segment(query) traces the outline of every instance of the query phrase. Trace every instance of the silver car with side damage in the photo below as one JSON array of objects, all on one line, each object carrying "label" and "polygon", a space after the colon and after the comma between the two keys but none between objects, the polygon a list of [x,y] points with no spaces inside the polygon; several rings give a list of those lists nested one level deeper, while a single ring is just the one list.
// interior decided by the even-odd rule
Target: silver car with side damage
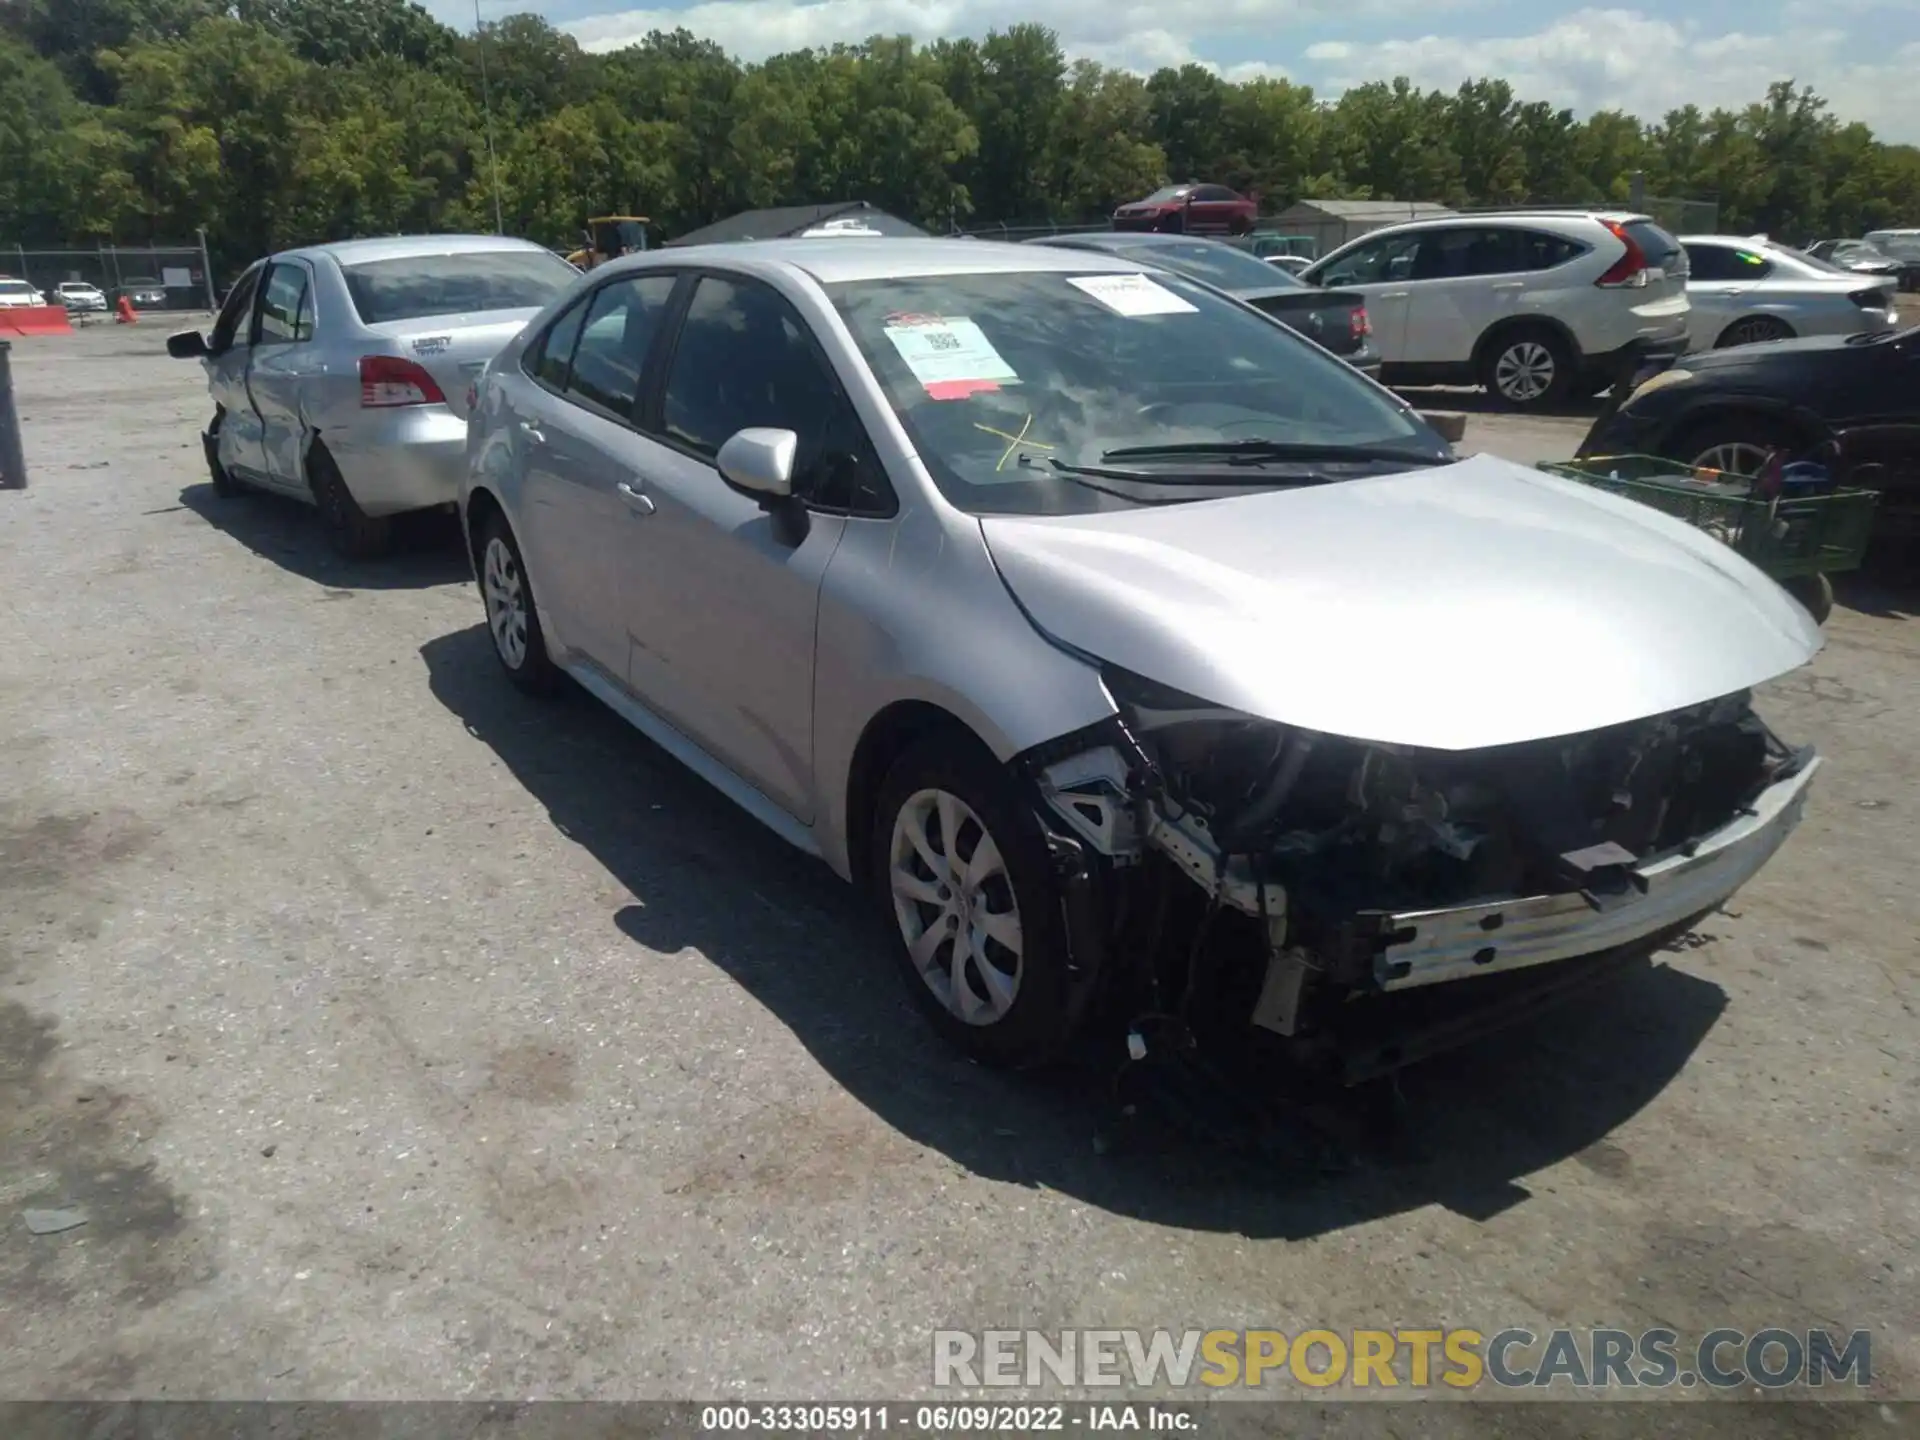
[{"label": "silver car with side damage", "polygon": [[1204,1015],[1350,1079],[1392,1068],[1637,962],[1724,901],[1770,859],[1797,823],[1818,760],[1774,737],[1749,705],[1749,690],[1808,661],[1821,632],[1779,586],[1716,541],[1651,509],[1485,455],[1460,462],[1411,409],[1284,326],[1187,279],[1095,252],[932,239],[802,240],[668,250],[626,259],[584,277],[491,362],[477,393],[461,504],[492,647],[509,680],[538,692],[569,676],[779,834],[870,892],[909,990],[944,1034],[984,1059],[1026,1064],[1052,1056],[1090,1013],[1136,1015],[1131,1051],[1153,1025],[1202,1028]]},{"label": "silver car with side damage", "polygon": [[334,548],[352,559],[370,559],[388,548],[394,515],[455,504],[464,465],[468,392],[485,363],[579,273],[540,245],[492,236],[433,236],[360,240],[288,250],[255,262],[231,288],[210,333],[186,332],[169,337],[169,354],[203,361],[216,410],[202,440],[214,490],[225,497],[246,485],[272,490],[316,505]]}]

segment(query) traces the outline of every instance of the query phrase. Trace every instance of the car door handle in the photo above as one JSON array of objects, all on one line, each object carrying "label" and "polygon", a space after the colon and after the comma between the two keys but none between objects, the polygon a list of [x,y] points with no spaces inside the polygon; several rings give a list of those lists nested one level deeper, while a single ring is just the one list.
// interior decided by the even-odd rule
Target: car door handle
[{"label": "car door handle", "polygon": [[521,420],[519,427],[521,431],[531,443],[538,445],[545,445],[546,439],[543,431],[531,422]]},{"label": "car door handle", "polygon": [[633,509],[638,515],[649,516],[655,513],[656,507],[651,498],[626,481],[617,483],[616,489],[621,496]]}]

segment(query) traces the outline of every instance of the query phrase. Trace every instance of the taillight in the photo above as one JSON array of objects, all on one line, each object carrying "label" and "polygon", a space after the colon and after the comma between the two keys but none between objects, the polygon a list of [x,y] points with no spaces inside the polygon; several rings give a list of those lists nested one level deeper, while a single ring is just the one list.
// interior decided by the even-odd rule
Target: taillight
[{"label": "taillight", "polygon": [[1884,310],[1892,308],[1893,302],[1888,292],[1876,289],[1867,289],[1849,293],[1849,299],[1862,308],[1873,310]]},{"label": "taillight", "polygon": [[445,396],[432,376],[418,363],[400,357],[372,355],[359,359],[362,408],[386,408],[445,403]]},{"label": "taillight", "polygon": [[1611,221],[1602,221],[1607,230],[1625,246],[1625,253],[1594,283],[1600,288],[1643,288],[1651,282],[1651,276],[1646,255],[1621,223]]},{"label": "taillight", "polygon": [[1372,333],[1370,318],[1364,306],[1362,305],[1354,308],[1350,314],[1350,335],[1356,342],[1363,339]]}]

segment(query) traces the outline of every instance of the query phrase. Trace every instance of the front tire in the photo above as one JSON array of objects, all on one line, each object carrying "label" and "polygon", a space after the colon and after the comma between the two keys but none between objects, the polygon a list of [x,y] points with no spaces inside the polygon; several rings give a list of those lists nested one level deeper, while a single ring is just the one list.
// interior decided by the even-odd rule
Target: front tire
[{"label": "front tire", "polygon": [[1789,457],[1802,448],[1787,430],[1763,416],[1731,415],[1707,420],[1680,435],[1669,448],[1668,455],[1693,469],[1708,469],[1743,478],[1756,475],[1772,453],[1786,452]]},{"label": "front tire", "polygon": [[367,561],[383,557],[392,549],[392,527],[389,518],[367,516],[353,497],[330,454],[316,443],[307,460],[308,481],[330,544],[340,557],[353,561]]},{"label": "front tire", "polygon": [[528,693],[547,695],[557,689],[560,673],[548,654],[538,611],[521,553],[504,516],[495,513],[484,523],[478,549],[479,583],[489,631],[496,657],[511,682]]},{"label": "front tire", "polygon": [[1011,1068],[1037,1067],[1056,1057],[1075,1029],[1063,920],[1037,818],[1024,806],[1009,775],[970,737],[949,732],[914,743],[892,767],[881,787],[869,850],[871,891],[891,938],[890,947],[910,996],[945,1040],[982,1063]]},{"label": "front tire", "polygon": [[1492,397],[1513,409],[1536,412],[1561,402],[1574,382],[1574,361],[1565,339],[1545,328],[1525,328],[1504,332],[1488,344],[1482,358],[1481,381]]},{"label": "front tire", "polygon": [[216,496],[223,499],[231,498],[239,493],[241,486],[220,461],[218,451],[220,431],[226,414],[223,407],[216,407],[215,413],[203,438],[203,443],[211,486]]},{"label": "front tire", "polygon": [[1823,572],[1810,575],[1791,577],[1781,582],[1790,595],[1806,609],[1816,624],[1825,625],[1834,606],[1834,593],[1830,577]]}]

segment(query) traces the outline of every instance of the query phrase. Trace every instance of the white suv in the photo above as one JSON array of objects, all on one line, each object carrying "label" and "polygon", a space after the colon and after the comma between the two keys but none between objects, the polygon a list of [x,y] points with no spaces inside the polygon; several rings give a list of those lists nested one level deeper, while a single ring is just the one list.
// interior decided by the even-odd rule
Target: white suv
[{"label": "white suv", "polygon": [[1480,384],[1510,406],[1533,409],[1607,388],[1654,360],[1684,353],[1688,345],[1687,256],[1679,241],[1646,215],[1566,210],[1465,215],[1401,224],[1369,233],[1322,258],[1302,274],[1308,282],[1364,293],[1388,384]]}]

